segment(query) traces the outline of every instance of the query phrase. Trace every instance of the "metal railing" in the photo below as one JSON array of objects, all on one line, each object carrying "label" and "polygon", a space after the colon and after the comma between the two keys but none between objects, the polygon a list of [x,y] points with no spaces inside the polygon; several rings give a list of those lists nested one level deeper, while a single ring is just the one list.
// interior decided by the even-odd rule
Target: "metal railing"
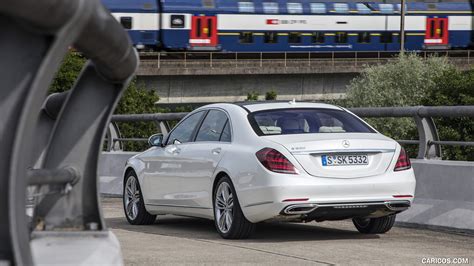
[{"label": "metal railing", "polygon": [[[98,255],[90,254],[75,241],[102,240],[104,245],[110,245],[110,241],[116,240],[106,228],[99,206],[97,188],[97,166],[104,132],[119,97],[133,75],[138,65],[138,55],[132,47],[130,39],[123,28],[98,0],[79,1],[33,0],[2,0],[0,4],[0,70],[0,79],[3,83],[0,87],[0,112],[4,117],[0,126],[0,214],[0,265],[71,264],[118,262],[122,259],[120,251],[115,242],[109,247],[107,255],[95,250]],[[55,94],[45,99],[51,82],[65,55],[72,46],[90,59],[85,65],[69,94]],[[82,261],[74,261],[74,257],[66,257],[70,252],[57,251],[53,257],[44,254],[51,254],[52,249],[75,244],[74,251]],[[57,235],[69,239],[60,244],[37,240]],[[35,200],[30,221],[26,214],[26,198]],[[27,193],[27,187],[34,190],[34,194]]]},{"label": "metal railing", "polygon": [[[386,63],[395,59],[399,55],[399,51],[343,51],[319,52],[152,52],[144,52],[140,53],[141,65],[161,69],[180,69],[182,68],[189,69],[205,67],[214,68],[243,68],[254,67],[258,68],[269,67],[314,67],[319,66],[323,63],[328,67],[335,67],[339,65],[359,67],[374,64]],[[467,65],[474,64],[473,56],[474,54],[472,50],[447,50],[445,51],[419,51],[414,53],[425,59],[434,56],[444,56],[454,63],[458,63]]]},{"label": "metal railing", "polygon": [[[380,107],[358,108],[349,108],[350,111],[361,117],[370,118],[409,117],[413,118],[416,124],[418,132],[419,140],[397,140],[402,144],[413,144],[418,145],[418,150],[417,159],[438,159],[442,158],[442,151],[441,146],[474,146],[474,141],[458,141],[440,140],[436,126],[433,118],[450,118],[467,117],[474,118],[474,106],[438,106],[434,107],[424,106],[416,106],[412,107]],[[187,114],[185,113],[168,113],[166,114],[142,114],[113,116],[112,120],[114,123],[119,122],[126,122],[153,121],[159,124],[174,120],[179,120]],[[112,139],[111,143],[117,143],[131,141],[145,141],[148,139],[142,138],[125,138],[117,137]],[[165,134],[169,132],[169,127],[161,126],[159,130]],[[107,150],[110,151],[122,149],[114,149],[115,146],[110,145]],[[111,133],[107,135],[121,136],[119,132]]]}]

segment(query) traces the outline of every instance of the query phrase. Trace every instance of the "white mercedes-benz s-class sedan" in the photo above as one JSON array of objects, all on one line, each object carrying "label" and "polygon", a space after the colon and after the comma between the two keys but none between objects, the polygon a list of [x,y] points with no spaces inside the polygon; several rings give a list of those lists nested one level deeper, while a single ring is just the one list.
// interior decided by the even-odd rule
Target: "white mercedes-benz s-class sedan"
[{"label": "white mercedes-benz s-class sedan", "polygon": [[153,135],[149,140],[151,148],[129,159],[125,167],[123,200],[126,217],[131,224],[152,224],[159,214],[170,214],[214,219],[217,232],[224,238],[245,238],[251,236],[257,222],[276,220],[280,221],[301,222],[352,219],[355,226],[361,233],[377,234],[387,232],[393,226],[396,214],[409,208],[414,198],[415,176],[406,152],[397,142],[379,133],[369,125],[346,109],[332,105],[316,103],[299,103],[292,102],[250,102],[235,104],[213,104],[202,107],[190,113],[165,137],[159,134]]}]

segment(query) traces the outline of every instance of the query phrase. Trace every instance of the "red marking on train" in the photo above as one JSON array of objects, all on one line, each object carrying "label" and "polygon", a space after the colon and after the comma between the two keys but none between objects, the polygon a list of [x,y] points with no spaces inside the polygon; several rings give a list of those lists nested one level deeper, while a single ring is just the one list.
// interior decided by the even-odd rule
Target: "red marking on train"
[{"label": "red marking on train", "polygon": [[267,19],[266,22],[267,25],[277,25],[279,24],[279,20],[277,19]]}]

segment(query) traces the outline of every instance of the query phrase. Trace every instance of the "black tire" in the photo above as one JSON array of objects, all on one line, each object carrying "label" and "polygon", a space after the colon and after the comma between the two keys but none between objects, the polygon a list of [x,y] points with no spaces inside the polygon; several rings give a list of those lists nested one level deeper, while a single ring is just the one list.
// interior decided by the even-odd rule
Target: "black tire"
[{"label": "black tire", "polygon": [[389,231],[393,226],[396,218],[395,214],[391,215],[378,218],[371,218],[367,219],[359,218],[355,218],[354,217],[353,222],[355,226],[360,233],[369,234],[383,234]]},{"label": "black tire", "polygon": [[[252,223],[246,219],[242,211],[234,188],[230,178],[226,176],[218,181],[214,190],[213,194],[214,218],[216,229],[222,238],[227,239],[245,239],[250,237],[255,232],[256,224]],[[219,225],[218,213],[218,209],[216,202],[219,189],[222,184],[226,184],[230,190],[232,194],[232,206],[227,210],[231,210],[231,213],[229,212],[232,218],[231,224],[229,229],[222,231]]]},{"label": "black tire", "polygon": [[[153,224],[156,219],[156,215],[152,215],[146,211],[144,203],[140,185],[137,177],[135,171],[129,171],[126,175],[124,179],[123,188],[123,201],[124,213],[127,220],[130,224],[135,225],[146,225]],[[136,194],[135,192],[136,198],[136,215],[130,214],[127,211],[127,202],[130,202],[130,194],[127,193],[127,185],[134,179],[136,183]]]}]

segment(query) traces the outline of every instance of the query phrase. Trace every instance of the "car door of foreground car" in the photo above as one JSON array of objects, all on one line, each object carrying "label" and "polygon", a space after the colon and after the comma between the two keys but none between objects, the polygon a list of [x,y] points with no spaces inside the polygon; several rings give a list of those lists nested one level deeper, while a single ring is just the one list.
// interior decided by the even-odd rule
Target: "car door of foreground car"
[{"label": "car door of foreground car", "polygon": [[166,140],[165,147],[158,147],[145,155],[142,159],[145,163],[145,168],[143,174],[144,179],[142,189],[145,190],[146,200],[146,204],[157,207],[172,206],[178,206],[182,204],[181,191],[180,176],[186,172],[182,169],[189,159],[185,155],[187,149],[194,137],[197,129],[201,122],[206,111],[200,111],[189,116],[180,122],[170,133]]},{"label": "car door of foreground car", "polygon": [[182,199],[182,204],[192,208],[196,208],[206,210],[212,210],[212,202],[211,198],[212,188],[212,179],[215,170],[224,153],[229,147],[231,142],[230,127],[230,123],[226,114],[222,111],[214,109],[208,112],[196,134],[194,142],[189,144],[184,152],[183,156],[190,159],[185,161],[182,168],[183,174],[180,175],[181,191],[179,199]]}]

